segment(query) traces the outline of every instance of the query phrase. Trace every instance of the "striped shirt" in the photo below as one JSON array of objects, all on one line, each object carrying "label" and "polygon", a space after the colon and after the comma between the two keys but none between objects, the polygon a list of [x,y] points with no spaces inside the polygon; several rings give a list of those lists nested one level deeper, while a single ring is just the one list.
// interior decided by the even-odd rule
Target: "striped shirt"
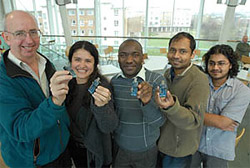
[{"label": "striped shirt", "polygon": [[131,89],[132,83],[134,79],[125,78],[125,75],[118,74],[111,79],[111,84],[113,87],[113,91],[115,103],[116,111],[118,115],[119,119],[119,125],[115,132],[115,140],[119,147],[126,150],[138,152],[145,151],[155,146],[160,134],[160,126],[162,126],[165,120],[165,119],[162,113],[155,103],[154,100],[154,96],[155,88],[160,85],[163,80],[166,85],[165,78],[161,75],[157,73],[142,68],[136,77],[139,82],[145,81],[149,83],[153,88],[153,93],[151,101],[147,105],[143,106],[140,100],[135,96],[131,96]]}]

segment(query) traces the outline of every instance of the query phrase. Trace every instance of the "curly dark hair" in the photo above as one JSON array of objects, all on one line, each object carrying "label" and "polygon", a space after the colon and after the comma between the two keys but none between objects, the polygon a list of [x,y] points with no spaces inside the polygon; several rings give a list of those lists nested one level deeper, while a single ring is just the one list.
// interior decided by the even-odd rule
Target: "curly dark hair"
[{"label": "curly dark hair", "polygon": [[238,54],[235,53],[231,46],[223,44],[220,45],[216,45],[209,49],[209,51],[204,55],[205,59],[205,72],[208,73],[208,62],[211,55],[216,54],[220,54],[224,55],[228,59],[232,66],[233,67],[229,70],[229,74],[227,74],[231,77],[236,77],[239,71],[239,67],[238,62],[239,58]]}]

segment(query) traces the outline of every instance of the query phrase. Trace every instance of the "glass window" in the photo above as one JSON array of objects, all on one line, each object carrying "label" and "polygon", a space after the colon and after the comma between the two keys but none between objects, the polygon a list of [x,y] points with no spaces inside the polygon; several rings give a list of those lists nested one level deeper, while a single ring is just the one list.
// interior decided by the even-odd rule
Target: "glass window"
[{"label": "glass window", "polygon": [[42,12],[38,12],[38,15],[41,19],[42,15]]},{"label": "glass window", "polygon": [[87,13],[87,15],[94,15],[94,11],[92,10],[88,10]]},{"label": "glass window", "polygon": [[94,33],[92,29],[89,29],[89,35],[93,35],[93,33]]},{"label": "glass window", "polygon": [[[156,49],[167,46],[168,38],[170,38],[178,32],[183,31],[189,32],[197,39],[207,39],[205,40],[197,40],[199,49],[202,51],[201,55],[203,55],[205,51],[213,45],[217,43],[219,38],[227,7],[226,3],[230,1],[226,0],[223,0],[224,4],[217,4],[217,0],[213,0],[205,1],[204,9],[201,24],[198,24],[200,0],[191,0],[187,1],[179,0],[148,0],[149,4],[148,13],[148,22],[146,25],[146,4],[147,0],[142,0],[138,1],[132,0],[119,0],[115,1],[107,0],[98,0],[100,1],[87,0],[81,1],[79,0],[78,3],[80,20],[77,20],[76,15],[76,4],[66,4],[67,14],[70,26],[70,32],[73,34],[78,34],[75,26],[80,23],[81,28],[87,25],[92,27],[85,28],[84,35],[89,34],[89,29],[93,29],[93,35],[108,36],[113,36],[154,37],[166,37],[166,39],[145,39],[139,40],[144,47],[147,46],[148,52],[149,55],[155,53],[157,56]],[[38,23],[44,34],[50,34],[54,31],[58,35],[64,34],[61,17],[59,13],[55,13],[54,11],[58,11],[58,6],[52,3],[52,9],[53,16],[49,16],[47,9],[47,0],[34,1],[28,0],[17,0],[13,2],[19,10],[27,10],[34,14],[37,13],[39,17]],[[235,16],[232,20],[232,28],[228,40],[236,40],[241,41],[242,36],[246,33],[249,37],[250,31],[249,17],[250,1],[249,0],[243,5],[238,5],[235,9]],[[117,39],[107,38],[102,45],[111,45],[115,43],[115,40],[123,41],[125,39]],[[200,31],[197,31],[197,25],[201,25]],[[36,5],[36,12],[32,11],[34,5]],[[62,45],[65,43],[65,39],[61,38]],[[96,2],[100,2],[97,7],[94,6]],[[96,26],[99,31],[94,31]],[[155,51],[149,50],[155,47]],[[148,31],[146,31],[146,26],[148,26]],[[43,37],[45,42],[47,37]],[[98,13],[98,17],[94,15]],[[53,31],[49,29],[52,27]],[[233,45],[237,44],[235,41]],[[240,2],[245,0],[239,0]],[[94,11],[99,9],[99,11]],[[124,13],[124,18],[122,18]],[[54,23],[49,23],[51,21]]]},{"label": "glass window", "polygon": [[80,20],[80,25],[82,26],[86,25],[85,24],[84,20]]},{"label": "glass window", "polygon": [[93,26],[93,20],[89,20],[88,22],[88,26]]},{"label": "glass window", "polygon": [[119,21],[117,20],[114,21],[114,26],[118,27],[117,26],[119,25]]},{"label": "glass window", "polygon": [[114,16],[118,16],[119,14],[119,10],[118,9],[114,9]]},{"label": "glass window", "polygon": [[85,11],[84,10],[80,10],[80,14],[82,17],[85,13]]},{"label": "glass window", "polygon": [[75,15],[75,10],[68,10],[69,15],[71,16]]},{"label": "glass window", "polygon": [[85,33],[85,31],[83,30],[81,30],[81,35],[84,35]]},{"label": "glass window", "polygon": [[115,40],[114,43],[115,45],[119,45],[119,41]]},{"label": "glass window", "polygon": [[76,30],[72,30],[71,33],[72,35],[76,35]]},{"label": "glass window", "polygon": [[74,26],[76,25],[76,21],[74,20],[73,19],[71,25]]},{"label": "glass window", "polygon": [[46,14],[44,12],[42,15],[43,19],[46,19]]},{"label": "glass window", "polygon": [[[250,40],[250,11],[249,13],[250,5],[250,0],[249,0],[247,1],[246,1],[245,5],[240,5],[236,7],[235,13],[235,17],[233,21],[235,21],[234,27],[233,29],[233,33],[230,35],[233,35],[232,39],[235,40],[241,40],[244,35],[247,34],[249,38],[247,39]],[[242,3],[245,0],[241,0]]]}]

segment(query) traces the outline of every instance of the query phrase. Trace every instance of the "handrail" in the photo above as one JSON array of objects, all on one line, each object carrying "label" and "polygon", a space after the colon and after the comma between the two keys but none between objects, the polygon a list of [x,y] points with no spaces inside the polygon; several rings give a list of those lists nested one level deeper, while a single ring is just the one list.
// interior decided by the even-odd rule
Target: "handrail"
[{"label": "handrail", "polygon": [[64,56],[53,50],[48,47],[46,46],[48,45],[41,44],[39,45],[47,49],[53,53],[55,53],[57,56],[64,57]]},{"label": "handrail", "polygon": [[[172,38],[170,37],[150,37],[142,36],[144,37],[132,36],[84,36],[86,35],[82,36],[78,36],[74,35],[70,37],[79,38],[123,38],[128,39],[126,38],[142,39],[164,39],[169,40]],[[200,39],[194,39],[197,41],[202,41],[215,42],[219,40],[217,39],[202,39],[198,38]],[[65,37],[65,35],[43,35],[40,37]],[[227,40],[227,42],[241,42],[241,40]],[[2,33],[1,30],[0,33]],[[249,40],[248,42],[250,42]]]},{"label": "handrail", "polygon": [[[164,39],[169,40],[172,38],[168,37],[150,37],[142,36],[144,37],[132,36],[78,36],[74,35],[76,36],[72,36],[70,37],[81,38],[128,38],[143,39]],[[218,41],[218,39],[196,39],[194,40],[201,41],[205,41],[214,42]],[[63,35],[42,35],[42,37],[66,37]],[[227,40],[227,42],[240,42],[240,40]]]},{"label": "handrail", "polygon": [[[128,38],[143,39],[164,39],[168,40],[172,38],[170,37],[150,37],[142,36],[144,37],[132,36],[88,36],[90,35],[86,36],[85,35],[83,36],[77,36],[75,35],[70,37],[80,38],[78,37],[85,38]],[[200,39],[195,39],[195,40],[200,41],[204,41],[215,42],[219,40],[217,39],[204,39],[198,38]],[[42,37],[65,37],[65,35],[47,35],[43,34]],[[227,40],[227,42],[241,42],[241,40]],[[1,34],[3,32],[1,31],[0,31]],[[248,42],[250,42],[249,40]]]}]

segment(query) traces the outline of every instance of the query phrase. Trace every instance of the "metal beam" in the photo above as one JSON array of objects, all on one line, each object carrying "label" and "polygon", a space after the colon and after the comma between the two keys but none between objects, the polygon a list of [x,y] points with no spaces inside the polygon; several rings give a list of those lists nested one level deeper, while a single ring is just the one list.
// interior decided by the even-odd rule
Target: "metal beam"
[{"label": "metal beam", "polygon": [[2,0],[0,0],[0,32],[3,31],[4,31],[3,21],[5,16],[3,4]]},{"label": "metal beam", "polygon": [[2,0],[3,7],[4,11],[4,14],[6,14],[14,10],[13,2],[9,0]]},{"label": "metal beam", "polygon": [[54,26],[53,14],[52,9],[52,5],[51,0],[47,0],[47,9],[48,15],[49,25],[50,31],[50,35],[55,35]]},{"label": "metal beam", "polygon": [[[148,37],[149,36],[148,27],[148,9],[149,5],[148,7],[149,0],[146,0],[146,12],[145,27],[145,35],[144,36]],[[148,39],[145,39],[144,44],[144,52],[147,53],[147,49]]]},{"label": "metal beam", "polygon": [[234,23],[235,13],[235,8],[236,8],[238,4],[238,0],[228,0],[227,7],[225,15],[223,24],[220,32],[219,43],[226,43],[231,37],[230,29],[231,31]]},{"label": "metal beam", "polygon": [[72,38],[68,22],[67,10],[65,6],[66,5],[60,5],[59,8],[61,18],[63,27],[64,34],[65,36],[66,46],[71,46],[72,44]]},{"label": "metal beam", "polygon": [[[204,8],[205,0],[200,0],[200,6],[198,16],[198,21],[197,19],[198,24],[197,22],[196,37],[198,39],[200,39],[200,33],[202,22]],[[199,48],[199,41],[195,42],[197,43],[197,48]]]},{"label": "metal beam", "polygon": [[[80,36],[81,35],[80,32],[81,32],[80,25],[80,19],[79,14],[80,12],[77,0],[76,2],[76,14],[77,18],[76,23],[77,21],[77,35]],[[80,40],[80,38],[77,39]]]},{"label": "metal beam", "polygon": [[[97,36],[101,36],[101,15],[100,0],[94,0],[94,4],[95,20],[95,35]],[[95,43],[99,45],[98,46],[100,47],[101,50],[102,45],[101,47],[102,40],[101,38],[96,38],[96,39]]]}]

